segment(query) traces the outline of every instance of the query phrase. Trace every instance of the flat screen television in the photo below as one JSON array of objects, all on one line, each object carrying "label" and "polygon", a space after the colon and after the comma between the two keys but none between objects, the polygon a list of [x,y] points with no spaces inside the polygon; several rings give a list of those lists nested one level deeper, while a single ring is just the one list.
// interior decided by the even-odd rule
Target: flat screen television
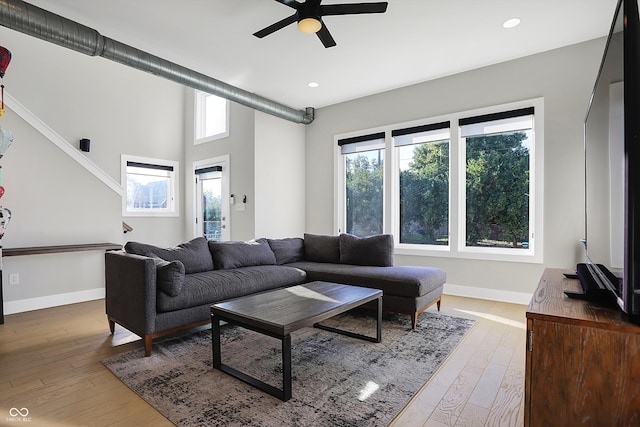
[{"label": "flat screen television", "polygon": [[615,303],[635,321],[640,315],[640,22],[638,0],[619,0],[616,9],[585,122],[585,233],[586,263],[579,264],[577,270],[583,289],[597,298],[608,299]]}]

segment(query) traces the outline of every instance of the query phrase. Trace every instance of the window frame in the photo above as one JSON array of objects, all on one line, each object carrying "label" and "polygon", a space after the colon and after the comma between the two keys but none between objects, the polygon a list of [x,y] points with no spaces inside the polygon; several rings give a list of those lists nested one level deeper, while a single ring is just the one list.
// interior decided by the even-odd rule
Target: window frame
[{"label": "window frame", "polygon": [[[392,227],[394,238],[396,248],[403,248],[409,250],[417,250],[420,252],[427,250],[438,252],[449,252],[451,249],[451,241],[452,215],[451,211],[452,201],[452,153],[454,142],[452,135],[452,125],[450,121],[446,120],[440,121],[437,118],[422,122],[418,125],[405,126],[393,125],[391,132],[391,142],[393,157],[392,173],[394,185],[392,188],[393,196],[393,202],[392,207],[394,214],[392,217]],[[448,203],[448,245],[442,245],[402,243],[400,241],[401,230],[400,195],[400,159],[398,153],[402,145],[396,143],[394,134],[400,130],[406,130],[413,128],[426,127],[436,127],[436,129],[428,132],[436,132],[446,129],[449,137],[448,142],[449,152],[448,156],[449,168]],[[448,127],[443,126],[445,122],[448,122]]]},{"label": "window frame", "polygon": [[[123,217],[175,217],[179,216],[178,190],[179,188],[179,162],[175,161],[127,155],[123,154],[121,157],[121,184],[123,189],[122,200],[122,213]],[[128,188],[127,187],[127,177],[128,173],[127,168],[129,162],[144,164],[166,168],[173,168],[169,173],[169,200],[167,208],[145,208],[129,209],[127,205]]]},{"label": "window frame", "polygon": [[[334,223],[337,227],[339,233],[346,233],[346,220],[347,216],[346,209],[346,157],[342,152],[342,148],[338,141],[343,140],[348,140],[354,138],[358,139],[363,137],[376,135],[381,133],[385,133],[384,140],[384,156],[385,154],[383,169],[383,231],[387,229],[387,223],[389,215],[386,201],[388,193],[387,189],[388,175],[388,160],[387,156],[388,152],[389,141],[388,137],[383,129],[370,129],[363,132],[353,132],[346,134],[336,135],[334,138],[334,157],[337,161],[335,170],[340,171],[335,176],[334,182],[335,194],[339,196],[335,202],[336,209],[334,209]],[[371,142],[378,139],[372,138]],[[367,142],[366,138],[363,142]]]},{"label": "window frame", "polygon": [[[202,144],[225,138],[229,136],[230,110],[230,100],[205,92],[197,90],[194,90],[194,145]],[[200,136],[204,133],[203,129],[207,114],[206,99],[211,96],[226,100],[225,101],[225,116],[224,120],[225,126],[225,131],[215,134]]]},{"label": "window frame", "polygon": [[[544,98],[535,98],[427,118],[408,122],[392,124],[387,126],[334,135],[334,154],[336,169],[334,184],[335,203],[334,220],[334,228],[340,233],[345,231],[346,217],[344,198],[345,194],[345,160],[336,141],[341,139],[379,132],[385,132],[384,199],[384,232],[393,234],[395,242],[395,253],[401,255],[429,256],[451,258],[488,260],[542,264],[543,260],[544,225],[543,221],[544,205]],[[529,107],[534,107],[532,137],[533,141],[530,148],[530,192],[533,197],[530,203],[530,246],[529,250],[506,248],[486,248],[466,247],[465,237],[466,217],[466,154],[462,146],[465,142],[460,133],[459,119],[464,118],[504,112]],[[398,156],[391,134],[393,130],[431,124],[450,120],[449,185],[449,245],[445,246],[399,243],[400,212],[399,199],[399,164]]]},{"label": "window frame", "polygon": [[[529,244],[527,249],[467,246],[466,237],[466,206],[466,164],[467,160],[466,151],[467,146],[465,138],[460,131],[459,139],[460,161],[460,173],[461,175],[459,192],[461,197],[460,211],[459,232],[458,238],[459,238],[458,246],[460,251],[470,254],[482,253],[508,256],[512,255],[523,256],[534,256],[537,243],[534,231],[536,227],[535,220],[535,209],[537,202],[535,195],[529,203],[534,205],[529,207]],[[536,189],[536,179],[535,156],[537,149],[535,124],[536,120],[535,106],[532,114],[523,114],[515,117],[532,116],[531,137],[533,141],[529,149],[529,194]],[[493,133],[475,133],[472,137],[483,135],[490,135]],[[491,120],[478,123],[491,123]],[[459,125],[459,131],[465,125]]]}]

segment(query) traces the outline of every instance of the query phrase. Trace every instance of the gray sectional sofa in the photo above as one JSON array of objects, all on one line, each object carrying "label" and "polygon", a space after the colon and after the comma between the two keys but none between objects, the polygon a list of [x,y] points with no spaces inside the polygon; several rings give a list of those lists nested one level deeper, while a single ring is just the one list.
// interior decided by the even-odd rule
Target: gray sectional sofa
[{"label": "gray sectional sofa", "polygon": [[413,329],[417,324],[418,314],[435,303],[439,311],[443,285],[447,276],[443,270],[429,267],[393,266],[393,236],[381,235],[362,238],[346,234],[335,236],[305,234],[304,238],[260,239],[249,242],[209,242],[202,238],[197,238],[173,248],[164,248],[137,242],[127,242],[124,252],[106,252],[105,257],[106,312],[112,334],[117,323],[143,338],[146,356],[151,355],[153,339],[162,336],[209,323],[211,304],[246,295],[318,280],[375,288],[383,290],[383,310],[411,314]]}]

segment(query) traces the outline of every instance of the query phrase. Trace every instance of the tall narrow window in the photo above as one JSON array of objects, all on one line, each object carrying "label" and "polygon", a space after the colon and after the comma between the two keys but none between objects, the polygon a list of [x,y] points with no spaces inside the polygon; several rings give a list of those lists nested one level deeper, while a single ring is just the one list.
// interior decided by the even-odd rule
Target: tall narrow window
[{"label": "tall narrow window", "polygon": [[207,142],[225,137],[229,135],[228,129],[229,117],[229,101],[223,98],[205,92],[197,91],[195,93],[195,143],[198,144]]},{"label": "tall narrow window", "polygon": [[345,165],[345,186],[346,232],[352,234],[363,237],[383,233],[384,165],[385,133],[378,133],[359,137],[342,139],[338,141]]},{"label": "tall narrow window", "polygon": [[125,188],[125,196],[123,200],[123,216],[152,216],[156,215],[167,216],[177,216],[176,189],[178,162],[127,156],[122,155],[122,164],[123,181]]},{"label": "tall narrow window", "polygon": [[533,188],[531,180],[531,150],[533,146],[533,108],[522,109],[461,119],[460,124],[461,137],[465,154],[466,199],[465,234],[465,248],[491,248],[521,250],[529,249],[532,236],[532,210]]},{"label": "tall narrow window", "polygon": [[399,221],[397,225],[399,229],[399,243],[449,246],[449,169],[450,121],[433,124],[394,130],[392,132],[397,153],[399,180]]}]

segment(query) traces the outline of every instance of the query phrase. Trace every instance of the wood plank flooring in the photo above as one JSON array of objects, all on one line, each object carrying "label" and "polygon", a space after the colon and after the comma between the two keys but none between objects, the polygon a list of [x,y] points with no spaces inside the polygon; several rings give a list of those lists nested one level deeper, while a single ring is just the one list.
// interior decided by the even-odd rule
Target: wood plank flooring
[{"label": "wood plank flooring", "polygon": [[[168,426],[172,424],[113,376],[100,362],[108,356],[144,346],[139,337],[118,326],[114,335],[110,335],[104,311],[104,300],[89,302],[5,316],[5,324],[0,326],[0,425],[25,425],[24,421],[11,419],[10,408],[28,408],[29,426]],[[477,320],[476,324],[437,372],[390,425],[395,427],[428,426],[521,426],[523,422],[525,335],[525,306],[449,296],[444,296],[442,306],[443,313]]]}]

